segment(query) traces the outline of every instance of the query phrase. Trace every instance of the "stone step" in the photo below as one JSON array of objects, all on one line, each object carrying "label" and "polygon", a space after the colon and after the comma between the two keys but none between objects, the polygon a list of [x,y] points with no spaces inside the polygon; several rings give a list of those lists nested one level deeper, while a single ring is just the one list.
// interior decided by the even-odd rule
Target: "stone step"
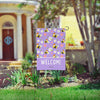
[{"label": "stone step", "polygon": [[1,70],[0,68],[0,74],[9,74],[15,70],[2,69],[3,70]]}]

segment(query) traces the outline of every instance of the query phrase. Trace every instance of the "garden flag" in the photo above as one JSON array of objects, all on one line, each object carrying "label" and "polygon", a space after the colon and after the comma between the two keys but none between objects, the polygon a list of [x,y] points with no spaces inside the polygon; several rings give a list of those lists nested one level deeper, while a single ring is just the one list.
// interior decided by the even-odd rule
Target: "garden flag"
[{"label": "garden flag", "polygon": [[61,28],[55,29],[57,28],[53,29],[48,28],[46,29],[42,28],[38,28],[36,31],[36,36],[37,44],[36,42],[37,54],[37,70],[65,70],[65,30]]}]

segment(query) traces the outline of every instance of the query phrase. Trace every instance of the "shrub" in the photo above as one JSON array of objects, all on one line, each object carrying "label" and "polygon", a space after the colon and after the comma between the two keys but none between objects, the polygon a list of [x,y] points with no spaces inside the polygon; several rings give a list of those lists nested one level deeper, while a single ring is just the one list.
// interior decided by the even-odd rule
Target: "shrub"
[{"label": "shrub", "polygon": [[20,72],[19,71],[18,71],[11,72],[12,75],[7,74],[10,79],[7,80],[10,81],[13,86],[20,82]]},{"label": "shrub", "polygon": [[25,70],[31,67],[32,66],[32,62],[35,58],[35,54],[27,53],[25,57],[22,62],[22,69]]},{"label": "shrub", "polygon": [[28,61],[24,60],[22,62],[22,69],[24,70],[28,69],[31,65]]},{"label": "shrub", "polygon": [[96,79],[99,75],[100,77],[100,72],[99,71],[95,66],[93,73],[91,74],[92,78]]},{"label": "shrub", "polygon": [[61,71],[53,70],[50,72],[52,77],[54,78],[50,79],[47,79],[51,85],[55,84],[59,84],[61,81],[61,76],[60,78]]},{"label": "shrub", "polygon": [[16,71],[12,72],[12,75],[6,74],[8,75],[10,79],[8,79],[11,83],[13,86],[19,83],[21,83],[24,87],[27,83],[27,78],[24,76],[26,76],[26,72],[21,70]]},{"label": "shrub", "polygon": [[31,65],[32,63],[32,62],[35,58],[35,54],[27,53],[26,54],[24,59],[30,63]]},{"label": "shrub", "polygon": [[85,73],[86,71],[83,65],[79,63],[74,63],[76,64],[73,64],[72,68],[72,72],[74,75],[79,74]]},{"label": "shrub", "polygon": [[39,82],[39,74],[36,69],[35,72],[32,72],[32,76],[31,74],[29,77],[32,81],[34,85],[34,86],[38,86]]}]

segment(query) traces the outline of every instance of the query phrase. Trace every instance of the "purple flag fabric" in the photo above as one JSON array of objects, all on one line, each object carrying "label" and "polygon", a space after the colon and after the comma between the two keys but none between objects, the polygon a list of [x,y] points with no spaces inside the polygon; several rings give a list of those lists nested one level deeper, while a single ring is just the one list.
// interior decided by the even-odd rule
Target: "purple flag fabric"
[{"label": "purple flag fabric", "polygon": [[48,28],[46,29],[42,28],[38,28],[36,31],[36,36],[37,44],[36,42],[37,54],[37,70],[65,70],[65,30],[62,28],[58,28],[52,29]]}]

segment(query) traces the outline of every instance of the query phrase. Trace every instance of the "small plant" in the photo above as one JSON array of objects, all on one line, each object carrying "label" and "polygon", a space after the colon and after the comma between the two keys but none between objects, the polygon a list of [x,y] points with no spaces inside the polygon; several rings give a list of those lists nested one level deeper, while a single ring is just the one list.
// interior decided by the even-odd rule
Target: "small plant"
[{"label": "small plant", "polygon": [[85,73],[86,71],[83,65],[78,63],[74,63],[76,64],[73,64],[72,68],[72,72],[74,75],[79,74]]},{"label": "small plant", "polygon": [[69,57],[67,55],[66,58],[66,66],[68,74],[71,76],[73,75],[72,70],[72,64]]},{"label": "small plant", "polygon": [[75,44],[75,42],[71,33],[67,39],[67,44],[70,46],[74,46]]},{"label": "small plant", "polygon": [[25,57],[22,62],[22,69],[24,70],[28,69],[32,66],[32,62],[35,58],[35,54],[27,53]]},{"label": "small plant", "polygon": [[83,46],[84,46],[84,42],[82,41],[80,41],[80,45]]},{"label": "small plant", "polygon": [[22,62],[22,69],[24,70],[28,69],[31,65],[28,61],[24,60]]},{"label": "small plant", "polygon": [[99,69],[98,71],[96,67],[95,66],[93,73],[91,74],[92,78],[96,79],[99,75],[100,77],[100,74]]},{"label": "small plant", "polygon": [[32,63],[32,62],[35,58],[35,54],[27,53],[26,54],[26,55],[24,59],[30,63],[31,65]]},{"label": "small plant", "polygon": [[36,69],[34,73],[33,71],[31,76],[28,77],[32,80],[32,81],[34,85],[34,86],[38,86],[39,82],[39,74]]},{"label": "small plant", "polygon": [[62,82],[66,83],[67,82],[68,84],[69,75],[65,76],[67,77],[61,77]]},{"label": "small plant", "polygon": [[27,84],[27,80],[26,73],[25,71],[20,70],[20,76],[22,85],[25,86]]},{"label": "small plant", "polygon": [[10,81],[13,86],[19,83],[21,83],[24,87],[27,83],[27,80],[25,76],[26,76],[26,72],[22,71],[23,70],[20,70],[12,72],[12,75],[6,74],[8,75],[10,79],[7,80]]},{"label": "small plant", "polygon": [[11,72],[12,75],[7,74],[10,79],[7,80],[10,81],[13,86],[20,82],[20,72],[19,71],[18,71]]},{"label": "small plant", "polygon": [[53,81],[55,84],[59,84],[61,80],[60,73],[61,75],[61,72],[56,70],[53,70],[51,73],[52,77],[54,78]]},{"label": "small plant", "polygon": [[50,85],[53,85],[54,83],[54,79],[49,79],[47,78],[48,81]]}]

